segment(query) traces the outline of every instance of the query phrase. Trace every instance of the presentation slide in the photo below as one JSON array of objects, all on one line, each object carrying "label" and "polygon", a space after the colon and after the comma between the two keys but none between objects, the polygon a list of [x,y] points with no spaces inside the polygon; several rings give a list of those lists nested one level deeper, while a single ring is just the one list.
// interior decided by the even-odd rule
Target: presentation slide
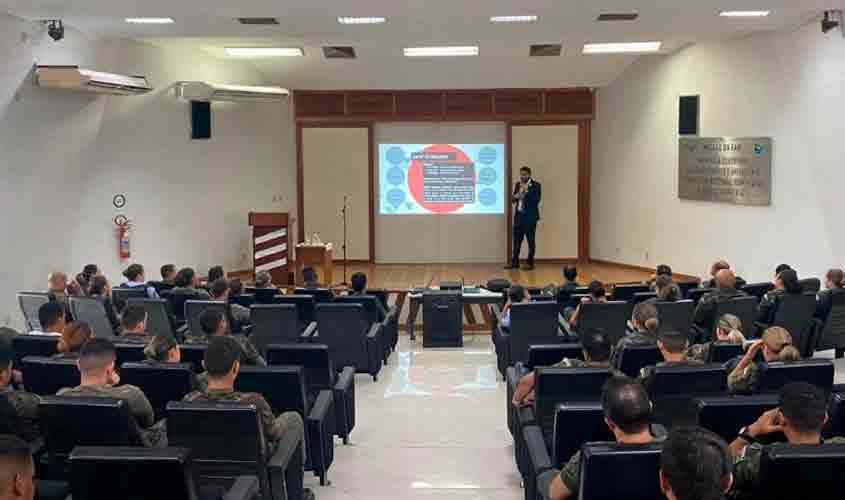
[{"label": "presentation slide", "polygon": [[380,215],[445,214],[503,214],[505,210],[504,144],[379,144]]}]

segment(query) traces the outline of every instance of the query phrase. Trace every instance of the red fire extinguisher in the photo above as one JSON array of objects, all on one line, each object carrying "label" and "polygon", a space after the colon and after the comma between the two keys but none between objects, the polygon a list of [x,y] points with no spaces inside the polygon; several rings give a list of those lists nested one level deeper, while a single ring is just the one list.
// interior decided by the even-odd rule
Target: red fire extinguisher
[{"label": "red fire extinguisher", "polygon": [[114,220],[117,230],[119,258],[123,260],[129,259],[131,255],[131,223],[124,215],[117,215]]}]

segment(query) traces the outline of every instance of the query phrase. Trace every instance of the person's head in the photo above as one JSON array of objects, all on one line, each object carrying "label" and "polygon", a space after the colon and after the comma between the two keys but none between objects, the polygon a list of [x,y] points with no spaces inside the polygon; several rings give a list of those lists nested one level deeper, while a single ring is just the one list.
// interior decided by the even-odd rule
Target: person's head
[{"label": "person's head", "polygon": [[80,351],[80,356],[77,361],[77,365],[82,377],[82,381],[83,385],[92,384],[112,384],[119,380],[115,371],[116,349],[112,342],[104,338],[96,338],[96,337],[86,342],[82,347]]},{"label": "person's head", "polygon": [[79,352],[82,346],[89,340],[95,336],[89,324],[83,321],[73,321],[65,326],[57,346],[58,352],[62,353]]},{"label": "person's head", "polygon": [[144,353],[147,358],[154,361],[168,363],[178,363],[181,359],[181,355],[179,347],[174,337],[162,334],[156,334],[150,341],[144,349]]},{"label": "person's head", "polygon": [[775,326],[767,328],[762,336],[763,346],[762,350],[764,358],[767,362],[780,361],[796,361],[801,359],[800,351],[794,346],[791,334],[784,328]]},{"label": "person's head", "polygon": [[145,280],[144,267],[140,264],[132,264],[125,269],[123,275],[128,281],[135,282],[142,282]]},{"label": "person's head", "polygon": [[831,289],[839,289],[845,287],[845,272],[841,269],[830,269],[826,274],[826,279],[825,284],[826,288]]},{"label": "person's head", "polygon": [[196,286],[196,274],[193,268],[187,267],[179,270],[174,280],[174,283],[177,287],[192,288]]},{"label": "person's head", "polygon": [[661,274],[656,277],[655,286],[658,299],[662,301],[669,301],[673,302],[681,299],[681,292],[679,287],[671,280],[671,275]]},{"label": "person's head", "polygon": [[568,282],[575,282],[578,273],[576,265],[567,265],[563,267],[563,275],[564,279]]},{"label": "person's head", "polygon": [[227,330],[227,326],[225,316],[222,311],[215,308],[207,308],[200,314],[199,319],[201,327],[207,337],[218,336],[222,336],[226,334]]},{"label": "person's head", "polygon": [[508,290],[508,298],[511,304],[517,303],[526,302],[530,301],[530,297],[528,293],[526,288],[517,284],[513,284]]},{"label": "person's head", "polygon": [[791,269],[792,269],[790,265],[786,264],[779,264],[775,269],[774,275],[776,279],[780,273],[786,270]]},{"label": "person's head", "polygon": [[661,489],[668,500],[721,500],[733,484],[733,462],[728,446],[720,437],[705,429],[694,427],[675,427],[668,435],[662,447],[659,476]]},{"label": "person's head", "polygon": [[659,326],[658,313],[656,306],[652,304],[644,302],[642,302],[635,305],[632,314],[631,322],[635,330],[639,331],[656,332]]},{"label": "person's head", "polygon": [[48,278],[48,291],[59,294],[65,294],[68,284],[68,280],[67,275],[63,272],[56,271],[49,273]]},{"label": "person's head", "polygon": [[272,280],[270,273],[266,271],[260,271],[256,274],[255,283],[256,288],[267,288],[271,286]]},{"label": "person's head", "polygon": [[784,290],[788,293],[793,294],[802,293],[803,290],[799,282],[798,276],[796,271],[792,269],[787,269],[778,274],[774,282],[775,288]]},{"label": "person's head", "polygon": [[224,270],[222,266],[217,265],[210,268],[208,272],[207,281],[210,283],[222,278],[225,278],[225,274]]},{"label": "person's head", "polygon": [[147,320],[147,313],[143,306],[132,304],[125,307],[121,317],[121,326],[124,333],[142,333],[146,332]]},{"label": "person's head", "polygon": [[308,285],[316,285],[318,282],[318,277],[316,271],[311,267],[303,267],[302,273],[303,281]]},{"label": "person's head", "polygon": [[52,332],[59,333],[63,331],[65,326],[65,310],[63,305],[54,301],[49,301],[39,307],[38,313],[40,325],[43,332]]},{"label": "person's head", "polygon": [[96,275],[90,280],[89,284],[88,295],[96,297],[108,297],[110,294],[110,286],[108,281],[106,277],[101,275]]},{"label": "person's head", "polygon": [[675,330],[661,331],[658,335],[657,345],[665,361],[682,361],[686,359],[686,353],[688,346],[688,338],[686,334]]},{"label": "person's head", "polygon": [[243,294],[243,284],[240,278],[234,278],[229,280],[230,296],[237,296]]},{"label": "person's head", "polygon": [[649,421],[652,409],[650,400],[642,384],[636,380],[623,376],[613,376],[604,383],[602,394],[602,405],[605,421],[616,437],[617,441],[624,441],[625,435],[631,435],[649,432]]},{"label": "person's head", "polygon": [[0,436],[0,498],[11,500],[33,500],[35,491],[34,484],[34,476],[35,470],[30,447],[27,443],[17,436],[7,434]]},{"label": "person's head", "polygon": [[824,392],[814,385],[804,382],[791,382],[781,388],[779,399],[779,420],[784,429],[784,434],[789,438],[793,436],[818,436],[828,419],[826,398]]},{"label": "person's head", "polygon": [[520,169],[520,181],[523,183],[527,183],[531,178],[532,172],[530,168],[526,166],[522,166]]},{"label": "person's head", "polygon": [[656,267],[656,273],[655,273],[657,277],[664,276],[668,276],[671,281],[672,274],[672,270],[670,266],[665,264],[661,264]]},{"label": "person's head", "polygon": [[605,297],[606,293],[605,287],[599,280],[594,280],[589,283],[588,288],[588,292],[593,299],[597,300]]},{"label": "person's head", "polygon": [[734,290],[736,287],[736,277],[732,270],[728,269],[720,269],[715,275],[716,287],[722,290]]},{"label": "person's head", "polygon": [[240,367],[240,359],[242,351],[241,347],[235,340],[230,337],[215,337],[210,340],[206,351],[204,357],[203,365],[208,373],[209,380],[229,382],[233,385]]},{"label": "person's head", "polygon": [[745,342],[745,338],[742,332],[742,322],[738,317],[732,314],[723,314],[718,321],[716,329],[716,341],[727,342],[737,344],[741,344]]},{"label": "person's head", "polygon": [[12,381],[12,377],[13,361],[15,357],[15,352],[11,340],[6,338],[0,338],[0,388],[7,387]]},{"label": "person's head", "polygon": [[603,330],[598,328],[590,328],[582,337],[581,342],[582,348],[586,361],[590,361],[596,363],[608,362],[610,358],[612,348],[610,340]]},{"label": "person's head", "polygon": [[357,293],[361,293],[365,291],[367,286],[367,277],[365,273],[361,272],[355,272],[351,277],[350,281],[352,290]]},{"label": "person's head", "polygon": [[715,262],[711,265],[710,274],[715,278],[718,272],[722,270],[730,270],[730,264],[726,260],[720,259]]},{"label": "person's head", "polygon": [[212,297],[216,300],[220,300],[224,301],[227,300],[230,292],[229,283],[225,278],[219,278],[210,283],[210,290]]},{"label": "person's head", "polygon": [[83,267],[81,274],[83,279],[87,281],[91,279],[95,275],[99,274],[99,267],[95,264],[88,264]]},{"label": "person's head", "polygon": [[161,277],[163,281],[173,281],[176,276],[176,270],[174,264],[165,264],[161,266],[160,271]]}]

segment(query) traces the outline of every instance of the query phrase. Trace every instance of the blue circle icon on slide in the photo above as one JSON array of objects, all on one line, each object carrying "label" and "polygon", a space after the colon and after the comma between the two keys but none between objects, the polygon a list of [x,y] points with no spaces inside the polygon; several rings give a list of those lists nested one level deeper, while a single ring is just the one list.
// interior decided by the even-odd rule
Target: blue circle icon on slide
[{"label": "blue circle icon on slide", "polygon": [[482,168],[479,172],[478,183],[488,185],[495,183],[497,176],[495,169],[487,167],[488,168]]},{"label": "blue circle icon on slide", "polygon": [[388,191],[387,196],[387,200],[389,204],[396,208],[400,205],[405,201],[406,195],[403,190],[394,188]]},{"label": "blue circle icon on slide", "polygon": [[480,150],[479,155],[479,161],[484,164],[490,164],[494,163],[497,159],[497,152],[494,148],[490,147],[485,147]]},{"label": "blue circle icon on slide", "polygon": [[387,150],[386,155],[387,161],[395,165],[398,165],[404,162],[406,159],[405,151],[400,147],[392,147]]},{"label": "blue circle icon on slide", "polygon": [[389,184],[396,186],[400,185],[404,182],[405,178],[405,174],[402,168],[394,167],[389,169],[387,173],[387,180]]},{"label": "blue circle icon on slide", "polygon": [[497,195],[495,190],[490,188],[485,188],[480,191],[478,195],[478,199],[481,204],[485,206],[492,206],[496,204],[497,200]]}]

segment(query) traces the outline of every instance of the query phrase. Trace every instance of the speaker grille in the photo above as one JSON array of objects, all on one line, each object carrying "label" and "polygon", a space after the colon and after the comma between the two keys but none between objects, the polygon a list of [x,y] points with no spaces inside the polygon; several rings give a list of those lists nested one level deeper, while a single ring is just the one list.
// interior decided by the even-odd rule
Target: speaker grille
[{"label": "speaker grille", "polygon": [[598,15],[598,21],[606,22],[621,21],[632,21],[638,18],[638,13],[606,13]]},{"label": "speaker grille", "polygon": [[322,49],[325,59],[356,59],[356,52],[354,47],[348,46],[323,46]]},{"label": "speaker grille", "polygon": [[530,46],[530,57],[537,57],[560,56],[562,52],[562,44],[535,44]]}]

